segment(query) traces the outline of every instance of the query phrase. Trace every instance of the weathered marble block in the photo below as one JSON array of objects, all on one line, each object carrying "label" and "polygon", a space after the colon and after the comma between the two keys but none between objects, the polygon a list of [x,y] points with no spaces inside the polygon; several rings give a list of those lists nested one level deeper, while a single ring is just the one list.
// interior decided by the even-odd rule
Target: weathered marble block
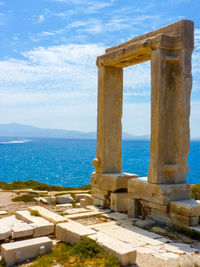
[{"label": "weathered marble block", "polygon": [[135,249],[130,245],[123,242],[111,236],[101,232],[96,233],[98,234],[90,235],[89,237],[94,240],[102,247],[108,252],[114,254],[119,261],[122,266],[136,263],[136,249]]},{"label": "weathered marble block", "polygon": [[117,193],[111,193],[111,210],[119,212],[125,212],[123,213],[127,212],[128,206],[128,193],[124,193],[121,192]]},{"label": "weathered marble block", "polygon": [[17,218],[26,222],[29,223],[33,230],[33,235],[34,237],[38,237],[52,234],[53,232],[54,234],[54,224],[39,216],[32,216],[29,211],[25,210],[21,211],[16,212],[16,218]]},{"label": "weathered marble block", "polygon": [[70,194],[66,194],[64,195],[56,196],[56,202],[59,204],[73,203],[73,199],[71,195]]},{"label": "weathered marble block", "polygon": [[29,208],[30,211],[38,211],[41,216],[42,217],[48,221],[53,223],[54,224],[55,224],[67,221],[67,219],[57,213],[51,211],[43,207],[39,206],[34,206]]},{"label": "weathered marble block", "polygon": [[13,266],[18,263],[25,261],[25,260],[34,258],[42,254],[48,253],[51,251],[52,247],[52,241],[47,237],[42,237],[38,238],[35,238],[17,242],[4,244],[2,245],[1,246],[2,257],[6,260],[6,266]]},{"label": "weathered marble block", "polygon": [[170,212],[179,214],[185,216],[200,216],[200,201],[196,200],[182,200],[180,201],[174,201],[170,203]]},{"label": "weathered marble block", "polygon": [[[129,179],[138,177],[139,176],[135,174],[123,173],[96,173],[94,172],[91,177],[91,183],[92,187],[97,187],[102,190],[106,190],[109,191],[114,192],[120,189],[127,189],[128,185],[128,181]],[[95,198],[95,195],[94,196]]]},{"label": "weathered marble block", "polygon": [[96,233],[96,231],[92,230],[81,224],[73,221],[69,221],[69,222],[57,224],[56,227],[56,238],[61,241],[72,244],[77,242],[82,238]]},{"label": "weathered marble block", "polygon": [[148,182],[147,177],[144,177],[140,178],[130,179],[128,182],[128,190],[129,198],[140,199],[149,201],[157,203],[161,205],[163,204],[166,205],[173,201],[179,200],[190,199],[190,185],[188,184],[153,184]]},{"label": "weathered marble block", "polygon": [[198,224],[199,217],[195,216],[186,216],[175,213],[170,212],[170,215],[172,223],[179,226],[179,225],[188,226],[197,226]]}]

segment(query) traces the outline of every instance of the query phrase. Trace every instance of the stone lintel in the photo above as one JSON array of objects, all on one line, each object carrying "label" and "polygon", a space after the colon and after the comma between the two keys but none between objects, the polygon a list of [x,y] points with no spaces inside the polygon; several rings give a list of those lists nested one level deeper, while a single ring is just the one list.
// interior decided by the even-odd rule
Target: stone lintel
[{"label": "stone lintel", "polygon": [[141,200],[145,200],[157,203],[161,205],[163,204],[166,205],[173,201],[177,200],[190,199],[190,185],[186,184],[156,184],[148,183],[147,178],[148,177],[144,177],[140,178],[130,179],[128,182],[128,190],[129,198],[139,199]]},{"label": "stone lintel", "polygon": [[170,213],[176,213],[185,216],[200,216],[200,201],[196,200],[181,200],[179,201],[174,201],[170,203]]},{"label": "stone lintel", "polygon": [[127,189],[128,187],[128,180],[133,178],[137,178],[139,176],[135,174],[123,173],[99,173],[93,172],[91,178],[91,183],[92,187],[97,187],[102,190],[106,190],[112,192],[114,192],[121,189]]},{"label": "stone lintel", "polygon": [[161,34],[157,35],[159,36],[135,43],[131,44],[128,46],[124,48],[123,47],[113,51],[97,57],[97,65],[98,67],[103,66],[112,66],[121,68],[131,66],[129,65],[134,65],[150,60],[151,54],[151,50],[154,49],[158,48],[165,49],[170,51],[184,48],[183,44],[181,41],[180,37],[172,37],[167,35]]},{"label": "stone lintel", "polygon": [[193,35],[194,29],[194,25],[193,21],[187,20],[181,20],[166,26],[154,31],[145,34],[137,37],[115,46],[106,49],[106,53],[116,50],[123,47],[126,47],[132,44],[143,41],[150,38],[154,37],[160,34],[168,35],[172,37],[174,37],[178,36],[182,39],[184,40],[185,46],[187,48],[193,49],[194,47],[194,40]]},{"label": "stone lintel", "polygon": [[98,67],[105,66],[112,66],[120,68],[126,67],[144,62],[150,60],[151,56],[151,50],[158,48],[171,50],[175,50],[186,49],[193,50],[194,44],[193,35],[194,29],[193,22],[184,20],[178,22],[161,29],[139,37],[133,39],[120,45],[106,50],[106,53],[98,57],[96,63]]}]

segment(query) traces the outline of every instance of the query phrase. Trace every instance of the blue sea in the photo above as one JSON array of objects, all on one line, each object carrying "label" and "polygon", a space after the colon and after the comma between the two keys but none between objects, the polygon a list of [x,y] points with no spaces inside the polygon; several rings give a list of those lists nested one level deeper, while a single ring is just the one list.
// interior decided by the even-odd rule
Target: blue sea
[{"label": "blue sea", "polygon": [[[10,182],[18,180],[24,181],[30,179],[53,185],[68,186],[78,187],[90,183],[90,177],[94,169],[91,161],[95,158],[96,148],[96,140],[82,140],[60,139],[41,139],[19,138],[0,138],[0,181]],[[129,141],[123,141],[122,148],[122,167],[123,171],[137,174],[140,176],[147,176],[149,163],[150,143],[149,141],[138,141],[133,140]],[[200,184],[200,170],[199,166],[200,156],[200,141],[191,141],[190,151],[188,158],[189,172],[187,176],[187,183]]]}]

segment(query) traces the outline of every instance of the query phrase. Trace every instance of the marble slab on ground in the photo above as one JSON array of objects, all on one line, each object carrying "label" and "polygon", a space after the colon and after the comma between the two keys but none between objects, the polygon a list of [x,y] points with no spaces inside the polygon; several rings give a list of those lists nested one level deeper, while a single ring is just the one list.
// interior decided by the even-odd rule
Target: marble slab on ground
[{"label": "marble slab on ground", "polygon": [[86,218],[99,215],[102,214],[103,214],[103,212],[95,211],[90,211],[86,212],[67,215],[63,216],[67,219],[75,220],[78,219]]},{"label": "marble slab on ground", "polygon": [[116,212],[113,212],[106,214],[106,216],[112,219],[117,221],[120,220],[127,220],[128,218],[127,214]]},{"label": "marble slab on ground", "polygon": [[87,209],[95,211],[99,211],[105,213],[109,213],[112,211],[109,209],[105,209],[100,207],[92,206],[94,205],[89,205],[88,204]]},{"label": "marble slab on ground", "polygon": [[[100,245],[114,254],[120,259],[120,255],[119,250],[128,245],[128,246],[132,248],[132,252],[136,253],[136,258],[135,262],[141,267],[147,267],[151,266],[158,267],[164,267],[162,266],[170,267],[179,266],[179,263],[184,263],[183,257],[187,257],[187,264],[190,262],[191,265],[180,265],[181,266],[195,266],[194,263],[200,261],[200,257],[199,250],[190,246],[189,244],[177,243],[169,239],[162,236],[142,229],[132,225],[127,221],[123,221],[125,222],[118,226],[116,221],[104,223],[94,226],[90,227],[98,232],[94,236]],[[119,240],[115,244],[121,243],[120,248],[117,245],[115,246],[112,241],[103,241],[105,240],[113,240]],[[133,264],[134,262],[128,263]],[[121,262],[122,266],[124,264]]]},{"label": "marble slab on ground", "polygon": [[8,213],[9,212],[0,210],[0,215],[7,215]]},{"label": "marble slab on ground", "polygon": [[0,240],[3,240],[7,238],[12,237],[13,239],[17,238],[28,237],[33,235],[33,229],[30,225],[19,219],[18,219],[13,215],[11,216],[5,217],[1,219],[0,220]]},{"label": "marble slab on ground", "polygon": [[51,211],[43,207],[39,206],[32,206],[34,207],[29,207],[29,210],[32,211],[38,211],[41,216],[42,217],[50,222],[52,222],[54,224],[65,222],[68,220],[66,218],[62,216],[57,213]]},{"label": "marble slab on ground", "polygon": [[32,227],[28,224],[24,222],[16,224],[15,224],[11,227],[12,233],[12,237],[13,239],[25,237],[29,237],[33,236],[33,231],[34,233],[33,227]]},{"label": "marble slab on ground", "polygon": [[12,232],[11,233],[11,228],[8,226],[4,225],[0,225],[0,240],[4,240],[10,237]]},{"label": "marble slab on ground", "polygon": [[83,213],[90,212],[88,209],[84,208],[70,208],[72,209],[67,209],[66,211],[69,215],[74,214]]},{"label": "marble slab on ground", "polygon": [[69,222],[57,224],[56,227],[56,238],[61,241],[72,244],[77,242],[82,238],[96,233],[97,232],[77,222],[73,221],[67,221]]},{"label": "marble slab on ground", "polygon": [[36,257],[43,254],[48,253],[51,251],[52,247],[52,241],[47,237],[38,237],[40,238],[35,238],[17,242],[9,243],[1,245],[1,250],[3,258],[5,258],[6,262],[6,266],[13,266],[17,263],[19,263],[27,259],[35,258]]},{"label": "marble slab on ground", "polygon": [[89,236],[90,238],[94,240],[102,247],[108,252],[115,255],[118,259],[119,260],[121,265],[135,264],[136,260],[136,250],[132,248],[129,244],[126,244],[118,239],[114,237],[101,232],[99,232],[97,233]]},{"label": "marble slab on ground", "polygon": [[39,216],[32,216],[28,210],[22,210],[24,211],[20,211],[16,212],[16,216],[17,218],[22,220],[28,223],[33,229],[33,235],[34,237],[38,237],[52,234],[53,232],[54,234],[54,224]]}]

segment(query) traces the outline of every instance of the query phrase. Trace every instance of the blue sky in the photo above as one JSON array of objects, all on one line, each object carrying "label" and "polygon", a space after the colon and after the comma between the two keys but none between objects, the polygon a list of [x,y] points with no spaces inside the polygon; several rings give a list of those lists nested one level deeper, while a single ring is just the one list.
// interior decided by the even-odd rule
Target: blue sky
[{"label": "blue sky", "polygon": [[[195,22],[195,49],[193,53],[193,85],[191,101],[191,135],[195,137],[200,136],[200,10],[200,0],[168,0],[164,1],[112,0],[102,1],[90,0],[0,0],[0,105],[1,114],[0,123],[16,122],[44,127],[86,131],[96,131],[97,78],[96,57],[104,52],[105,48],[112,46],[145,33],[182,19],[189,19]],[[123,119],[123,130],[136,135],[148,134],[150,130],[150,64],[147,62],[124,70],[124,96]]]}]

